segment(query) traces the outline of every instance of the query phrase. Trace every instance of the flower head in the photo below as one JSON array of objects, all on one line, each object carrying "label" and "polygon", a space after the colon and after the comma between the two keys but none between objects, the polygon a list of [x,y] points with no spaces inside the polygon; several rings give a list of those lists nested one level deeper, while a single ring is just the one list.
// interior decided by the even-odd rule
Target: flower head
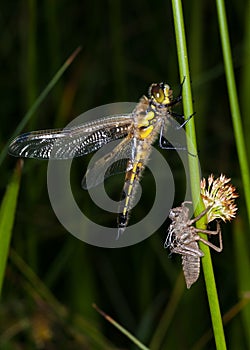
[{"label": "flower head", "polygon": [[235,218],[237,209],[235,202],[235,198],[239,197],[234,186],[229,183],[231,179],[226,177],[225,175],[221,174],[219,178],[215,179],[212,173],[208,178],[208,182],[204,177],[201,181],[201,195],[206,208],[211,207],[207,213],[208,221],[209,223],[215,219],[221,219],[225,222],[226,221],[230,221]]}]

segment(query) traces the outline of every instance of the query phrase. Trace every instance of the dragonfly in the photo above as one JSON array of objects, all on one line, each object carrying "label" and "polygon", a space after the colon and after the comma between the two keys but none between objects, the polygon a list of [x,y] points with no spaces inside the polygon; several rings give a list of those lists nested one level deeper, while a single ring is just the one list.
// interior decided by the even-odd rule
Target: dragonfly
[{"label": "dragonfly", "polygon": [[123,233],[128,224],[130,212],[133,206],[135,195],[141,176],[150,156],[152,145],[159,136],[159,146],[164,149],[174,148],[165,137],[169,122],[172,117],[176,118],[180,117],[183,122],[180,127],[184,126],[188,119],[173,112],[171,108],[179,102],[182,98],[181,93],[174,99],[173,92],[168,84],[163,83],[154,83],[149,87],[148,96],[143,95],[132,112],[127,114],[108,116],[76,126],[59,129],[40,130],[25,133],[18,136],[12,141],[9,147],[9,153],[17,157],[43,159],[70,159],[83,156],[99,149],[110,142],[122,139],[111,151],[95,162],[93,166],[88,168],[82,182],[82,188],[87,189],[92,187],[103,181],[103,175],[101,179],[102,169],[107,169],[104,179],[114,174],[125,172],[125,179],[121,198],[124,199],[119,210],[117,221],[118,227],[118,237]]},{"label": "dragonfly", "polygon": [[[184,275],[188,290],[192,285],[198,279],[200,271],[200,260],[205,254],[199,249],[198,240],[218,252],[221,252],[223,248],[222,243],[222,236],[219,222],[217,220],[217,227],[216,231],[207,230],[203,229],[199,229],[193,226],[191,226],[207,213],[211,207],[210,205],[196,217],[192,219],[189,219],[189,209],[186,204],[193,204],[189,201],[184,201],[180,207],[173,208],[170,210],[169,217],[172,221],[169,227],[167,237],[164,246],[165,248],[169,248],[171,253],[176,253],[181,255]],[[203,233],[207,235],[219,235],[219,248],[210,242],[200,237],[199,233]]]}]

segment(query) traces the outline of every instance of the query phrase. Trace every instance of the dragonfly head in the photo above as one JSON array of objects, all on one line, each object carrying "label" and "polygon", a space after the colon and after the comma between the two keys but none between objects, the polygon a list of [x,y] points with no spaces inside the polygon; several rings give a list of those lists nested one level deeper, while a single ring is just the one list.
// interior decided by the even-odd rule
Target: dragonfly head
[{"label": "dragonfly head", "polygon": [[189,208],[185,206],[180,206],[182,207],[176,207],[171,209],[169,213],[169,218],[173,221],[177,222],[181,222],[183,223],[187,221],[188,220],[189,212]]},{"label": "dragonfly head", "polygon": [[149,98],[154,106],[157,107],[163,108],[168,106],[169,103],[170,105],[172,98],[172,90],[171,90],[169,85],[164,83],[155,83],[151,85],[149,89]]}]

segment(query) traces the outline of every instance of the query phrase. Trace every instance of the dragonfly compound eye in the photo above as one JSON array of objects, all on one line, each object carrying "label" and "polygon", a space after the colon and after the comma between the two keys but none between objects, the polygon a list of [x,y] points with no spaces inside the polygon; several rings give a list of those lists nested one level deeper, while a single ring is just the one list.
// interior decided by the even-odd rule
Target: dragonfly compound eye
[{"label": "dragonfly compound eye", "polygon": [[162,88],[157,84],[157,85],[152,86],[151,93],[152,97],[156,100],[157,103],[163,103],[164,99],[164,92]]},{"label": "dragonfly compound eye", "polygon": [[159,84],[152,84],[149,91],[150,98],[151,98],[153,103],[159,105],[167,105],[170,101],[171,96],[170,95],[170,91],[171,91],[168,85],[163,83]]}]

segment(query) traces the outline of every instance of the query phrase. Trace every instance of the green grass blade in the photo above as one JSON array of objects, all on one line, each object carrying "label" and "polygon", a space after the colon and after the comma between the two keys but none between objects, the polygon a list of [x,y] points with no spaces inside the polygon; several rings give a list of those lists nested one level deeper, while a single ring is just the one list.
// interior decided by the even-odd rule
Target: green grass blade
[{"label": "green grass blade", "polygon": [[224,0],[216,0],[217,9],[220,32],[223,54],[225,70],[227,84],[228,88],[229,100],[236,143],[241,173],[242,178],[248,216],[249,224],[250,222],[250,195],[249,197],[250,189],[250,174],[245,143],[242,124],[240,111],[233,68],[232,57],[229,37],[226,14]]},{"label": "green grass blade", "polygon": [[[179,63],[181,80],[185,77],[186,78],[185,83],[183,86],[183,104],[185,116],[189,116],[193,113],[192,100],[192,95],[190,85],[190,80],[188,58],[186,44],[182,6],[181,0],[172,0],[173,12],[177,46],[178,59]],[[202,249],[205,255],[202,259],[202,263],[206,285],[211,317],[216,345],[217,349],[226,349],[226,345],[218,298],[211,259],[209,248],[203,245],[202,244]],[[204,207],[202,202],[200,199],[200,178],[198,157],[193,157],[189,155],[190,182],[193,202],[196,209],[196,214],[202,211]],[[197,154],[196,145],[196,137],[194,124],[194,120],[192,120],[186,125],[187,141],[187,146],[190,154]],[[200,220],[197,226],[199,228],[204,228],[205,224],[204,220]]]},{"label": "green grass blade", "polygon": [[35,101],[37,93],[37,54],[38,56],[37,49],[37,25],[38,27],[37,18],[37,13],[38,7],[36,1],[32,0],[29,0],[26,5],[27,5],[27,9],[29,21],[28,19],[27,24],[27,39],[25,51],[26,55],[25,59],[27,67],[25,71],[26,77],[26,100],[29,106]]},{"label": "green grass blade", "polygon": [[[236,86],[230,43],[227,21],[225,6],[224,0],[216,0],[220,33],[222,46],[225,70],[231,112],[232,116],[232,120],[235,138],[238,155],[241,174],[243,184],[242,188],[244,192],[248,219],[249,224],[250,222],[250,199],[249,195],[250,191],[250,174],[247,156],[247,151],[246,142],[244,138],[242,122]],[[236,232],[235,237],[236,242],[235,242],[238,273],[238,280],[239,290],[241,293],[249,289],[249,278],[246,272],[250,270],[246,269],[249,264],[249,260],[244,240],[247,241],[246,237],[245,230],[241,230],[241,232]],[[249,347],[250,341],[250,309],[248,305],[242,312],[244,328],[245,328],[246,340]],[[240,231],[240,230],[235,224],[235,230]]]},{"label": "green grass blade", "polygon": [[[240,101],[242,108],[241,112],[243,117],[245,130],[250,130],[250,106],[249,102],[250,86],[250,67],[249,63],[250,47],[250,20],[249,22],[250,14],[250,2],[247,2],[244,11],[245,30],[245,34],[243,40],[243,53],[241,75],[240,80],[241,84],[239,93]],[[248,150],[250,150],[250,139],[246,137],[246,145]]]},{"label": "green grass blade", "polygon": [[[11,136],[11,138],[13,138],[19,134],[31,118],[42,102],[55,85],[72,62],[81,49],[79,46],[70,56],[61,67],[54,76],[42,92],[38,97],[20,122]],[[4,148],[2,150],[0,154],[0,167],[8,151],[8,144],[6,144]]]},{"label": "green grass blade", "polygon": [[126,99],[126,87],[125,70],[125,66],[123,50],[123,44],[124,42],[122,30],[122,5],[121,7],[122,2],[119,0],[114,1],[110,0],[109,3],[109,11],[110,31],[110,35],[112,42],[112,47],[113,51],[111,55],[113,72],[114,82],[115,89],[114,90],[117,95],[116,98],[120,98],[122,100]]},{"label": "green grass blade", "polygon": [[15,170],[7,188],[1,204],[0,213],[0,296],[1,294],[4,277],[7,259],[9,252],[9,248],[11,237],[12,230],[14,222],[17,201],[20,184],[21,173],[22,165],[22,160],[18,161],[18,162]]},{"label": "green grass blade", "polygon": [[[67,326],[65,326],[66,333],[68,332],[77,337],[83,337],[88,340],[89,348],[98,350],[104,349],[111,350],[115,347],[103,336],[101,331],[97,328],[96,324],[78,313],[72,313],[68,307],[58,301],[51,291],[36,274],[26,262],[13,250],[11,250],[10,257],[11,261],[19,271],[22,278],[20,279],[22,288],[24,289],[31,300],[37,300],[40,298],[46,302],[54,313],[65,323],[67,319]],[[70,324],[68,321],[70,316]]]},{"label": "green grass blade", "polygon": [[143,344],[134,336],[127,330],[118,323],[112,318],[101,310],[100,310],[96,304],[93,304],[93,307],[109,322],[122,333],[136,345],[137,345],[139,349],[145,350],[149,350],[150,349]]},{"label": "green grass blade", "polygon": [[179,278],[177,279],[169,300],[169,301],[166,307],[163,311],[161,318],[156,328],[151,340],[150,345],[150,349],[152,349],[157,350],[162,348],[162,345],[164,338],[166,335],[170,325],[173,320],[177,307],[179,304],[184,291],[184,283],[182,274],[179,274]]},{"label": "green grass blade", "polygon": [[[244,294],[249,294],[250,286],[250,281],[249,277],[250,265],[249,253],[248,246],[249,240],[248,236],[244,234],[245,229],[244,224],[240,218],[238,218],[233,227],[234,246],[235,252],[236,263],[238,284],[238,288],[239,298],[244,299]],[[244,331],[246,336],[246,340],[248,344],[248,348],[250,348],[250,306],[249,304],[244,307],[241,313],[242,317],[242,323],[244,327]]]}]

